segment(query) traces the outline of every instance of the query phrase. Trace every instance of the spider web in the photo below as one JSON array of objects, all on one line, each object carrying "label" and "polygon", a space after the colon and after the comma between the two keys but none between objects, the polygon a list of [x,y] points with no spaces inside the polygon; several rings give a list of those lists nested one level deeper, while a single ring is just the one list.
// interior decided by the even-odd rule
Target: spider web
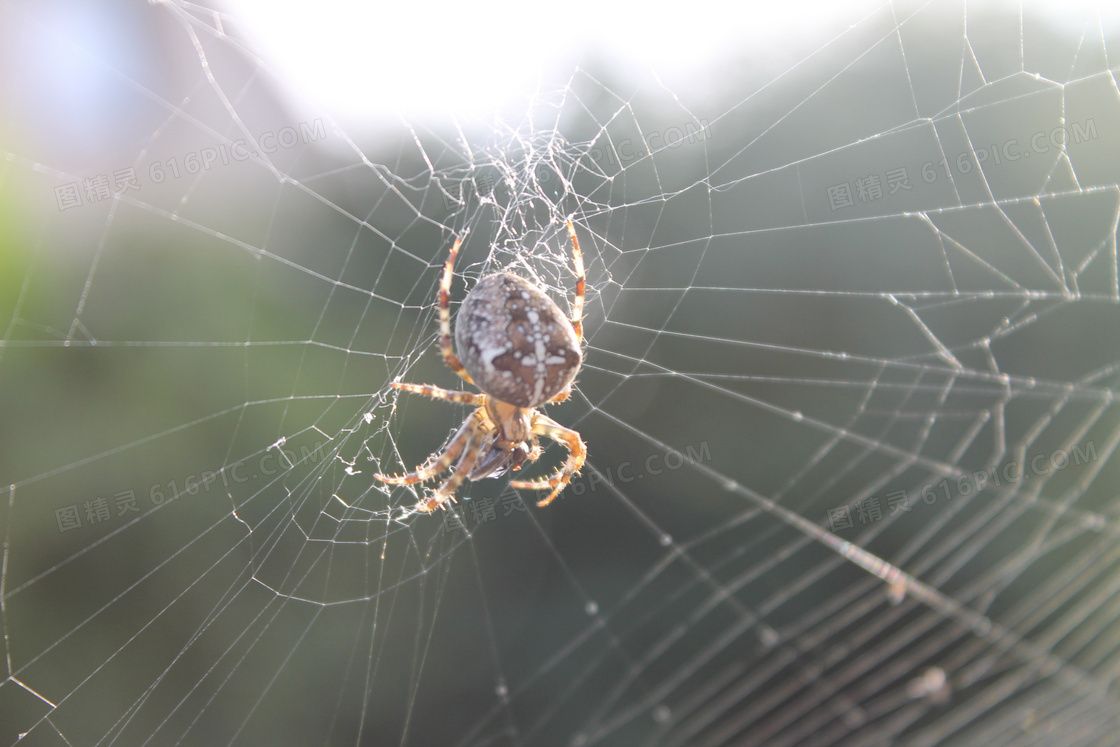
[{"label": "spider web", "polygon": [[[0,405],[1,744],[919,744],[1115,744],[1120,728],[1120,518],[1117,514],[1119,118],[1115,27],[1096,13],[980,10],[942,2],[884,4],[800,53],[743,64],[702,95],[588,61],[542,82],[510,115],[443,126],[406,120],[364,135],[337,125],[327,112],[279,98],[280,84],[230,16],[179,1],[128,12],[157,66],[69,41],[58,18],[4,5],[5,67],[0,138]],[[590,446],[583,474],[546,510],[499,479],[465,485],[450,513],[416,514],[422,489],[387,488],[371,475],[413,468],[449,437],[467,411],[390,388],[394,380],[458,387],[438,354],[435,300],[442,263],[454,237],[465,237],[452,295],[456,303],[480,276],[507,269],[534,280],[564,307],[575,289],[564,221],[573,219],[587,265],[586,358],[573,399],[548,411]],[[46,39],[54,62],[96,71],[89,90],[113,101],[111,124],[48,118],[27,54]],[[555,446],[521,474],[548,474],[564,457]]]}]

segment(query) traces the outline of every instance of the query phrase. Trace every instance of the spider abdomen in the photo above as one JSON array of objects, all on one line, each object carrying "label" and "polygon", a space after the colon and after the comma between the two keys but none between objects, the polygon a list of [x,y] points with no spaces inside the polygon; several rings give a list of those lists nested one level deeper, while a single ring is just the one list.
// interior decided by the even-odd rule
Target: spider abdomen
[{"label": "spider abdomen", "polygon": [[456,320],[455,339],[457,352],[468,373],[483,392],[495,398],[522,408],[532,408],[541,405],[571,385],[579,369],[582,359],[578,338],[572,324],[553,300],[536,286],[515,274],[501,273],[482,278],[464,299]]}]

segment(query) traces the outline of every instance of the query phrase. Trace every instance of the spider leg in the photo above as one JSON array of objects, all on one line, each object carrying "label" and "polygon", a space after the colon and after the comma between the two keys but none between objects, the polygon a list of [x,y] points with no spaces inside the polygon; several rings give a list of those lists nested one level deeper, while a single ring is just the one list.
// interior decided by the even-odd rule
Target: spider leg
[{"label": "spider leg", "polygon": [[401,475],[394,476],[375,474],[375,478],[388,484],[403,485],[427,482],[450,468],[453,462],[461,455],[469,437],[469,429],[472,419],[468,417],[448,442],[442,452],[437,452],[430,456],[428,460],[413,472]]},{"label": "spider leg", "polygon": [[531,449],[525,461],[527,463],[535,462],[542,454],[543,450],[535,433],[531,437]]},{"label": "spider leg", "polygon": [[[582,349],[583,337],[582,321],[585,289],[585,270],[582,258],[582,254],[572,221],[568,219],[567,228],[573,243],[573,262],[574,270],[577,280],[570,321],[577,336],[578,346]],[[550,399],[548,403],[558,403],[567,400],[571,394],[571,387],[569,386]]]},{"label": "spider leg", "polygon": [[484,404],[485,399],[484,395],[469,392],[453,391],[430,385],[424,385],[401,382],[395,382],[391,385],[396,388],[430,397],[462,404],[480,406]]},{"label": "spider leg", "polygon": [[484,411],[480,409],[475,411],[464,426],[470,435],[462,454],[452,473],[442,485],[426,501],[422,501],[417,507],[419,510],[430,513],[437,507],[445,508],[448,501],[455,502],[455,492],[473,469],[478,459],[482,443],[489,430]]},{"label": "spider leg", "polygon": [[570,396],[572,392],[571,386],[567,386],[560,392],[545,403],[546,404],[550,404],[559,403],[567,400]]},{"label": "spider leg", "polygon": [[578,473],[586,458],[586,447],[578,433],[561,425],[555,421],[540,413],[534,413],[532,433],[544,436],[555,442],[563,444],[569,451],[569,455],[564,465],[550,477],[532,481],[510,481],[510,486],[519,489],[533,489],[542,490],[552,488],[552,491],[548,497],[538,502],[539,507],[547,506],[567,485],[573,476]]},{"label": "spider leg", "polygon": [[452,347],[452,342],[450,308],[450,290],[454,269],[454,263],[461,244],[461,238],[457,238],[446,261],[440,284],[438,299],[440,322],[440,343],[445,364],[468,383],[475,384]]},{"label": "spider leg", "polygon": [[570,218],[567,222],[568,232],[573,244],[573,262],[576,279],[576,291],[572,306],[571,323],[576,333],[579,347],[582,347],[583,340],[582,329],[582,321],[585,290],[585,271],[581,251],[576,233]]}]

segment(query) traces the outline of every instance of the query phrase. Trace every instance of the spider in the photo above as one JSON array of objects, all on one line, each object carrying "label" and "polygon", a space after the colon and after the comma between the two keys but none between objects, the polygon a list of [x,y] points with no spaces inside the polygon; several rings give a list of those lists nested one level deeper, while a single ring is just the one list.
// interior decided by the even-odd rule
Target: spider
[{"label": "spider", "polygon": [[456,239],[445,264],[438,295],[441,352],[446,365],[481,392],[450,391],[431,385],[394,382],[393,387],[437,399],[477,406],[444,446],[411,474],[374,476],[388,484],[421,484],[452,470],[449,478],[416,508],[427,513],[447,506],[463,481],[500,476],[506,469],[519,470],[524,463],[535,461],[543,452],[537,438],[542,436],[565,446],[570,453],[559,471],[544,479],[509,482],[515,489],[552,490],[537,506],[545,507],[561,493],[585,462],[586,448],[578,432],[566,428],[536,409],[541,406],[566,400],[582,362],[582,312],[585,285],[584,266],[576,232],[570,219],[566,226],[571,239],[576,288],[570,320],[544,291],[516,274],[500,273],[481,278],[463,301],[456,320],[455,345],[462,358],[452,348],[449,302],[455,262],[462,240]]}]

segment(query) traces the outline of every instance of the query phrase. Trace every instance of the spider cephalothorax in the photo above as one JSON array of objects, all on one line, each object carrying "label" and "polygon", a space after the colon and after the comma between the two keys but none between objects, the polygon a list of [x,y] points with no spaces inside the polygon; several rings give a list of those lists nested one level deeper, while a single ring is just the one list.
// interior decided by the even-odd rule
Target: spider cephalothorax
[{"label": "spider cephalothorax", "polygon": [[413,484],[430,480],[451,469],[453,474],[417,508],[429,512],[452,500],[462,481],[497,475],[540,457],[539,435],[567,446],[570,454],[561,469],[549,478],[531,481],[511,481],[511,487],[527,489],[551,489],[551,493],[537,505],[544,507],[560,493],[585,462],[586,448],[577,432],[560,425],[535,408],[567,399],[582,361],[582,309],[585,283],[582,258],[574,228],[569,220],[567,227],[573,246],[576,292],[569,320],[553,300],[538,287],[515,274],[501,273],[481,278],[462,303],[456,323],[455,340],[459,355],[451,348],[450,287],[460,240],[456,240],[446,261],[439,292],[442,354],[447,365],[482,393],[456,392],[433,386],[394,382],[393,387],[477,407],[442,449],[411,473],[397,476],[376,475],[377,479],[393,484]]}]

